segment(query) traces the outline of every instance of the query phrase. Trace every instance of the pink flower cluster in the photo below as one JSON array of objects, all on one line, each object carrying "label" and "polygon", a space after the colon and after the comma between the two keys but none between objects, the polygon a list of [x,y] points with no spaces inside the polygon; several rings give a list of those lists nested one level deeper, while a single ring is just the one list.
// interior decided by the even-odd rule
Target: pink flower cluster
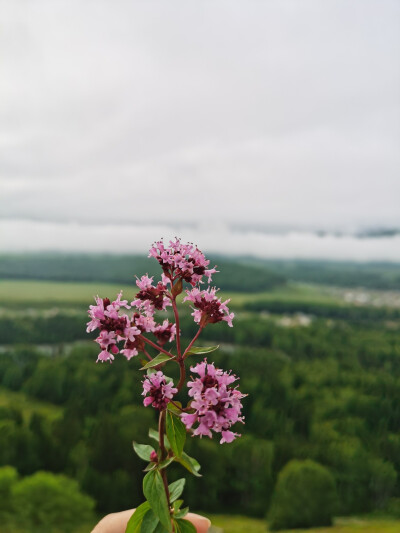
[{"label": "pink flower cluster", "polygon": [[187,295],[183,301],[189,301],[193,303],[195,309],[192,315],[194,319],[200,326],[204,326],[209,323],[216,323],[222,321],[226,321],[231,328],[233,326],[232,321],[234,317],[234,313],[230,313],[227,305],[230,301],[229,299],[223,302],[216,296],[217,290],[216,288],[209,288],[206,290],[200,290],[194,287],[191,291],[186,291]]},{"label": "pink flower cluster", "polygon": [[[166,320],[161,324],[156,324],[155,313],[169,307],[181,288],[181,280],[189,283],[194,287],[187,294],[184,300],[192,302],[194,307],[194,320],[203,327],[210,323],[225,321],[231,326],[234,314],[229,312],[227,305],[229,300],[223,302],[216,295],[216,289],[199,290],[195,285],[202,283],[204,275],[210,282],[216,268],[208,269],[209,262],[198,248],[192,244],[182,244],[180,240],[171,241],[167,248],[161,239],[151,247],[149,256],[157,259],[163,270],[162,279],[156,283],[147,274],[135,280],[139,291],[129,306],[127,300],[122,300],[122,291],[113,302],[106,298],[95,298],[96,304],[89,307],[90,320],[87,325],[88,333],[99,328],[100,332],[96,340],[101,349],[97,361],[113,361],[116,354],[121,353],[129,360],[145,349],[144,333],[154,334],[157,344],[162,348],[167,342],[173,342],[177,334],[176,325]],[[126,311],[132,308],[134,312],[129,316]],[[124,343],[121,348],[118,343]]]},{"label": "pink flower cluster", "polygon": [[221,444],[225,442],[229,443],[233,441],[239,434],[230,431],[231,426],[237,422],[243,422],[243,418],[241,415],[242,406],[241,399],[245,396],[235,387],[230,386],[237,380],[236,376],[217,368],[205,359],[204,362],[198,364],[194,367],[191,367],[191,371],[200,375],[192,381],[188,382],[189,394],[193,399],[190,408],[196,411],[193,413],[185,413],[180,416],[187,428],[192,428],[193,425],[198,424],[193,433],[200,436],[206,435],[212,438],[212,432],[221,433],[222,437],[220,441]]},{"label": "pink flower cluster", "polygon": [[178,391],[173,385],[174,385],[172,381],[168,381],[165,375],[161,371],[157,371],[146,376],[143,381],[143,391],[142,395],[145,396],[143,403],[146,407],[150,405],[159,410],[164,410],[169,402]]},{"label": "pink flower cluster", "polygon": [[[130,306],[127,304],[127,300],[121,300],[122,296],[122,292],[120,292],[116,299],[112,302],[107,298],[102,299],[98,297],[96,299],[96,305],[91,305],[88,312],[91,320],[87,323],[87,333],[100,328],[100,333],[96,340],[100,347],[101,351],[97,360],[102,362],[114,360],[114,355],[119,352],[117,342],[124,339],[132,344],[141,332],[135,324],[131,322],[127,314],[119,314],[121,307],[129,309]],[[137,355],[137,350],[135,354],[124,354],[128,359],[133,355]]]},{"label": "pink flower cluster", "polygon": [[210,283],[213,274],[218,271],[214,268],[208,269],[210,261],[206,259],[202,252],[198,248],[192,244],[182,244],[179,238],[174,241],[170,241],[169,248],[165,246],[163,240],[157,242],[150,248],[149,257],[155,257],[163,269],[164,276],[168,279],[173,281],[180,279],[189,283],[193,286],[201,282],[204,275]]},{"label": "pink flower cluster", "polygon": [[[166,320],[159,326],[153,317],[156,310],[164,309],[170,304],[170,300],[166,295],[166,287],[160,281],[156,286],[152,285],[152,279],[146,275],[136,282],[140,290],[135,300],[129,306],[127,300],[122,300],[122,291],[112,303],[108,298],[95,297],[96,305],[91,305],[88,312],[91,320],[87,323],[87,333],[99,329],[100,333],[96,340],[101,349],[97,362],[113,361],[116,354],[120,352],[129,360],[144,349],[144,339],[140,336],[144,333],[150,333],[154,334],[160,346],[173,341],[176,334],[176,326]],[[130,317],[125,313],[120,314],[122,308],[130,309],[132,305],[138,310]],[[125,342],[121,350],[117,347],[119,342]]]}]

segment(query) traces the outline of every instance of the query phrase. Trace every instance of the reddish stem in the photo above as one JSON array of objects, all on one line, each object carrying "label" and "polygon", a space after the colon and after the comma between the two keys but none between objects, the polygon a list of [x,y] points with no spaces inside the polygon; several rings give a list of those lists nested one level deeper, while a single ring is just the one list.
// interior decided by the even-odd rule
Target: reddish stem
[{"label": "reddish stem", "polygon": [[153,342],[142,335],[140,335],[139,338],[141,339],[160,352],[161,352],[167,355],[172,358],[174,357],[174,355],[164,349],[160,346],[154,343]]},{"label": "reddish stem", "polygon": [[145,355],[149,360],[150,361],[152,361],[152,358],[148,352],[144,349],[143,348],[143,352]]},{"label": "reddish stem", "polygon": [[179,315],[176,303],[176,299],[174,296],[172,299],[172,305],[174,313],[175,318],[176,332],[176,345],[177,347],[178,361],[182,356],[181,350],[180,335]]},{"label": "reddish stem", "polygon": [[186,376],[186,371],[184,362],[183,358],[178,358],[177,361],[180,367],[180,378],[177,386],[178,392],[181,390],[184,384]]},{"label": "reddish stem", "polygon": [[187,347],[184,353],[183,354],[183,358],[184,360],[187,356],[186,354],[188,353],[190,349],[193,345],[199,336],[204,326],[200,326],[199,329],[194,337]]}]

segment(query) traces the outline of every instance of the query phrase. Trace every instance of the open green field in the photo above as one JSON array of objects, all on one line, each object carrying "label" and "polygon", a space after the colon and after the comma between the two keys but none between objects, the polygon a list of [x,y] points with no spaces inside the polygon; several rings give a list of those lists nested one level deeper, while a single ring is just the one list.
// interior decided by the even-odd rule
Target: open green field
[{"label": "open green field", "polygon": [[27,307],[32,306],[36,306],[45,307],[49,305],[66,307],[77,306],[86,306],[93,301],[94,296],[98,294],[104,294],[115,295],[123,288],[124,294],[129,298],[134,296],[134,286],[128,287],[122,287],[119,285],[91,282],[61,282],[26,280],[0,280],[0,302],[7,303],[7,307],[15,307],[23,305]]},{"label": "open green field", "polygon": [[[0,280],[0,302],[7,303],[7,307],[30,306],[36,307],[57,306],[67,307],[76,306],[86,306],[91,303],[96,294],[112,297],[122,289],[127,300],[133,299],[137,290],[136,286],[133,281],[131,286],[124,286],[100,282],[62,282],[27,280]],[[278,301],[335,304],[340,305],[345,303],[338,295],[333,295],[329,288],[320,286],[313,286],[293,283],[266,292],[254,293],[221,293],[222,298],[231,298],[233,306],[239,307],[250,301]]]}]

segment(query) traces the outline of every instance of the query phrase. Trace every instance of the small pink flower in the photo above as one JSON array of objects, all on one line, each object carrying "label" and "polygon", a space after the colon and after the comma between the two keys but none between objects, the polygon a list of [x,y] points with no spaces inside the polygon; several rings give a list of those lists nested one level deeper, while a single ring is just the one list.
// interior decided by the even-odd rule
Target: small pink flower
[{"label": "small pink flower", "polygon": [[96,341],[100,346],[102,350],[99,355],[96,362],[102,361],[100,362],[108,361],[111,363],[114,358],[114,354],[118,354],[118,348],[116,344],[116,336],[114,332],[109,332],[102,330],[96,340]]},{"label": "small pink flower", "polygon": [[125,339],[133,342],[135,339],[135,337],[141,334],[141,331],[136,326],[128,325],[130,326],[125,327],[121,340]]},{"label": "small pink flower", "polygon": [[169,322],[166,318],[162,325],[157,326],[153,329],[153,333],[156,337],[159,343],[162,347],[167,342],[171,342],[174,340],[176,333],[176,325]]},{"label": "small pink flower", "polygon": [[112,301],[113,306],[118,308],[118,311],[121,307],[125,307],[127,309],[131,308],[130,307],[127,300],[121,300],[122,296],[122,292],[121,290],[117,297],[117,298],[113,303]]},{"label": "small pink flower", "polygon": [[91,320],[87,324],[87,331],[88,333],[95,330],[99,328],[101,324],[101,320],[105,319],[104,310],[104,300],[98,297],[95,297],[96,305],[90,305],[88,313]]},{"label": "small pink flower", "polygon": [[142,331],[149,332],[153,332],[155,327],[156,327],[156,323],[152,315],[141,315],[136,318],[135,317],[135,322],[136,326],[142,329]]},{"label": "small pink flower", "polygon": [[133,357],[138,355],[138,351],[137,348],[128,348],[124,347],[124,349],[122,349],[120,353],[124,355],[125,356],[127,360],[129,360]]},{"label": "small pink flower", "polygon": [[140,278],[140,281],[137,277],[136,284],[141,291],[149,288],[152,286],[153,278],[154,277],[148,277],[148,275],[146,274]]},{"label": "small pink flower", "polygon": [[111,363],[114,359],[114,355],[106,350],[102,350],[98,356],[96,363],[97,362],[101,361],[102,362],[108,361]]},{"label": "small pink flower", "polygon": [[146,376],[143,381],[143,391],[142,395],[145,396],[143,403],[146,407],[150,405],[159,410],[164,410],[169,402],[178,391],[173,385],[172,380],[168,382],[162,371],[157,371]]},{"label": "small pink flower", "polygon": [[110,345],[115,344],[116,344],[116,336],[114,331],[109,332],[105,330],[104,329],[97,338],[96,341],[103,349],[107,349]]},{"label": "small pink flower", "polygon": [[232,431],[222,431],[222,438],[220,441],[221,444],[225,443],[231,443],[239,434],[231,432]]}]

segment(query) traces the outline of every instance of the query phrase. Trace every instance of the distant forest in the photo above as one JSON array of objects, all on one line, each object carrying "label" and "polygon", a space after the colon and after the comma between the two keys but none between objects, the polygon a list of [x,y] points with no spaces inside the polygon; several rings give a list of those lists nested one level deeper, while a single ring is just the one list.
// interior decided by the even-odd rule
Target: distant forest
[{"label": "distant forest", "polygon": [[[225,256],[215,256],[211,260],[211,266],[217,265],[225,273],[221,279],[215,278],[217,284],[222,290],[244,292],[260,292],[285,284],[287,280],[345,287],[364,287],[369,289],[392,290],[400,290],[400,263],[368,263],[304,260],[265,260],[249,257],[229,258]],[[159,268],[156,262],[142,256],[126,255],[75,254],[38,253],[33,254],[0,254],[0,279],[30,279],[64,281],[100,281],[114,283],[131,283],[135,272],[159,276]]]},{"label": "distant forest", "polygon": [[[217,365],[223,368],[233,368],[241,378],[240,387],[249,395],[244,402],[245,427],[237,428],[245,435],[230,445],[220,446],[215,439],[189,439],[189,454],[199,459],[204,477],[195,482],[189,476],[184,497],[192,507],[211,512],[233,512],[262,517],[267,512],[278,474],[291,459],[311,459],[328,468],[335,479],[339,497],[338,515],[366,513],[379,509],[387,510],[400,499],[399,475],[400,471],[400,390],[399,386],[400,354],[398,330],[386,329],[377,321],[366,326],[340,321],[333,323],[317,318],[309,327],[283,328],[267,318],[253,314],[239,317],[232,329],[219,324],[205,330],[204,341],[210,344],[222,343],[223,348],[213,354]],[[117,358],[113,365],[95,365],[96,347],[88,343],[62,344],[66,340],[86,339],[84,314],[73,317],[63,313],[52,316],[1,319],[0,339],[12,331],[19,345],[5,347],[0,358],[0,400],[6,398],[9,391],[25,401],[22,408],[12,400],[0,406],[0,465],[13,465],[23,477],[39,470],[65,474],[77,480],[84,491],[97,501],[97,511],[103,513],[131,507],[141,502],[142,463],[132,452],[131,441],[149,442],[146,427],[157,424],[153,411],[143,407],[138,373],[139,361],[127,362]],[[190,316],[185,315],[181,327],[190,337],[197,329]],[[44,352],[32,344],[32,340],[52,342],[51,351]],[[178,466],[171,479],[182,476]],[[170,376],[176,379],[176,369],[172,366]]]},{"label": "distant forest", "polygon": [[330,261],[304,260],[271,260],[265,261],[257,259],[249,259],[247,263],[264,267],[275,273],[279,273],[289,279],[301,282],[344,287],[362,287],[370,289],[389,290],[400,290],[400,263],[378,262],[370,262],[366,263],[354,262]]},{"label": "distant forest", "polygon": [[[135,273],[154,275],[159,279],[160,273],[160,268],[157,262],[142,256],[126,255],[91,255],[69,254],[29,254],[25,255],[0,255],[0,279],[29,279],[63,281],[99,281],[113,283],[131,284]],[[262,265],[243,265],[225,258],[220,258],[210,262],[210,268],[216,266],[224,272],[224,276],[214,278],[216,283],[222,290],[244,292],[252,292],[265,291],[284,284],[287,279],[278,272],[273,272]]]}]

